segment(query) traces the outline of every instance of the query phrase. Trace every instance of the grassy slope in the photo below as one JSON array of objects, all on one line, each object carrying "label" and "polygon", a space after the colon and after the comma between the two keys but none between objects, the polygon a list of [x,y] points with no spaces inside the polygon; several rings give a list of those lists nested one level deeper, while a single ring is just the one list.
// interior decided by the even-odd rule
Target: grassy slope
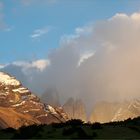
[{"label": "grassy slope", "polygon": [[1,130],[0,133],[0,138],[16,138],[20,139],[33,138],[37,138],[42,139],[40,138],[48,139],[46,138],[53,139],[58,138],[60,139],[65,138],[69,139],[73,138],[86,139],[91,139],[95,138],[96,139],[123,139],[121,138],[130,139],[140,139],[140,118],[135,118],[137,119],[131,120],[129,119],[123,122],[110,123],[102,124],[102,125],[98,123],[92,124],[81,124],[83,123],[79,120],[73,120],[65,123],[59,124],[45,125],[35,126],[23,127],[18,130],[10,129]]}]

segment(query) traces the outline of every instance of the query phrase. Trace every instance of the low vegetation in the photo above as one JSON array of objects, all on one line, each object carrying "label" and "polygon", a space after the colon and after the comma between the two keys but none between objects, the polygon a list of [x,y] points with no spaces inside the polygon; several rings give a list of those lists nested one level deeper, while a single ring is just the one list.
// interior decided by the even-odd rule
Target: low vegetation
[{"label": "low vegetation", "polygon": [[140,137],[140,117],[139,117],[132,120],[130,119],[124,121],[116,122],[112,122],[103,124],[97,123],[84,123],[83,121],[79,120],[71,120],[64,123],[47,125],[34,125],[26,127],[22,127],[17,130],[13,129],[14,128],[9,128],[1,130],[0,131],[0,138],[3,139],[57,139],[55,138],[62,139],[108,139],[139,139]]}]

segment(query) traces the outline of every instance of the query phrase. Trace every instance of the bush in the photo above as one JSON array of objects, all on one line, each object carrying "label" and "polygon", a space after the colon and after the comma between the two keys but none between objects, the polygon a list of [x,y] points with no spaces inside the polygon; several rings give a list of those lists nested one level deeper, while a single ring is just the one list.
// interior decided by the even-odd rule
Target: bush
[{"label": "bush", "polygon": [[97,123],[93,123],[91,126],[92,129],[102,129],[102,125],[100,123],[96,122]]},{"label": "bush", "polygon": [[97,133],[93,132],[92,134],[92,138],[95,137],[97,137]]},{"label": "bush", "polygon": [[[94,136],[89,136],[84,130],[84,129],[78,126],[74,127],[66,128],[63,129],[63,134],[62,132],[63,136],[68,136],[73,138],[74,140],[74,138],[85,139],[89,139],[93,137]],[[74,133],[78,135],[73,135]]]},{"label": "bush", "polygon": [[62,133],[64,136],[68,136],[73,134],[74,132],[75,134],[75,129],[71,127],[72,128],[64,128]]},{"label": "bush", "polygon": [[17,131],[13,128],[5,128],[7,129],[3,129],[2,131],[8,133],[13,133]]},{"label": "bush", "polygon": [[140,133],[140,131],[137,127],[133,126],[129,126],[128,128],[129,128],[139,133]]},{"label": "bush", "polygon": [[78,119],[72,119],[70,120],[65,123],[66,125],[70,125],[74,126],[83,125],[84,122],[82,120]]},{"label": "bush", "polygon": [[38,134],[42,129],[41,130],[42,126],[43,125],[37,126],[39,125],[33,125],[29,126],[24,126],[20,128],[19,129],[16,134],[15,134],[13,138],[15,139],[19,139],[30,138],[35,137],[37,134],[38,136]]},{"label": "bush", "polygon": [[88,135],[84,130],[84,129],[80,127],[77,129],[78,137],[78,138],[85,139],[90,139],[91,137],[92,136],[88,136]]},{"label": "bush", "polygon": [[53,123],[50,125],[54,128],[61,128],[65,126],[65,123]]}]

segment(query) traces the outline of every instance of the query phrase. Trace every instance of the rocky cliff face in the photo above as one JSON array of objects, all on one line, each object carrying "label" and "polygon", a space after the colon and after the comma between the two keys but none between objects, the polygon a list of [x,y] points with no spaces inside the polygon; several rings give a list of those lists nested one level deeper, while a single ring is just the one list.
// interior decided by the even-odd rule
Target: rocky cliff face
[{"label": "rocky cliff face", "polygon": [[118,110],[119,106],[119,104],[117,103],[104,102],[106,101],[102,102],[100,102],[95,105],[91,114],[90,119],[89,121],[92,122],[102,122],[100,123],[110,122],[114,116],[115,112]]},{"label": "rocky cliff face", "polygon": [[120,107],[119,107],[111,121],[114,121],[125,120],[129,118],[134,118],[140,116],[140,100],[139,99],[135,99],[133,100],[128,102],[128,101],[121,104]]},{"label": "rocky cliff face", "polygon": [[72,98],[68,99],[68,100],[63,106],[64,111],[67,113],[70,119],[80,119],[84,121],[86,121],[86,111],[84,103],[80,100],[75,100]]},{"label": "rocky cliff face", "polygon": [[122,103],[113,103],[105,102],[101,102],[97,104],[96,104],[90,117],[90,121],[93,122],[100,122],[102,123],[114,121],[121,121],[125,120],[129,118],[134,118],[140,116],[140,100],[138,99],[133,99],[135,100],[120,102]]},{"label": "rocky cliff face", "polygon": [[59,107],[58,109],[57,107],[53,108],[52,106],[45,104],[41,103],[39,98],[30,92],[27,88],[23,87],[21,83],[13,77],[9,75],[2,72],[0,72],[0,126],[4,127],[2,128],[8,127],[12,127],[17,128],[23,125],[38,124],[47,124],[55,122],[57,123],[66,121],[68,118],[66,114],[64,113],[63,109]]}]

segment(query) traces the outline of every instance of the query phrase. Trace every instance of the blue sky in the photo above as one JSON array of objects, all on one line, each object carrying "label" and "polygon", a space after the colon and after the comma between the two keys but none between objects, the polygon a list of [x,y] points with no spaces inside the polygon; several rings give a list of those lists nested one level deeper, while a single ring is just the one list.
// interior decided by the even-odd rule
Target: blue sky
[{"label": "blue sky", "polygon": [[129,14],[140,11],[140,0],[0,0],[0,64],[9,63],[16,61],[30,61],[38,59],[42,59],[47,58],[48,53],[53,49],[59,47],[60,41],[63,36],[73,34],[75,29],[86,25],[90,23],[95,23],[100,20],[108,19],[117,13],[124,13]]}]

